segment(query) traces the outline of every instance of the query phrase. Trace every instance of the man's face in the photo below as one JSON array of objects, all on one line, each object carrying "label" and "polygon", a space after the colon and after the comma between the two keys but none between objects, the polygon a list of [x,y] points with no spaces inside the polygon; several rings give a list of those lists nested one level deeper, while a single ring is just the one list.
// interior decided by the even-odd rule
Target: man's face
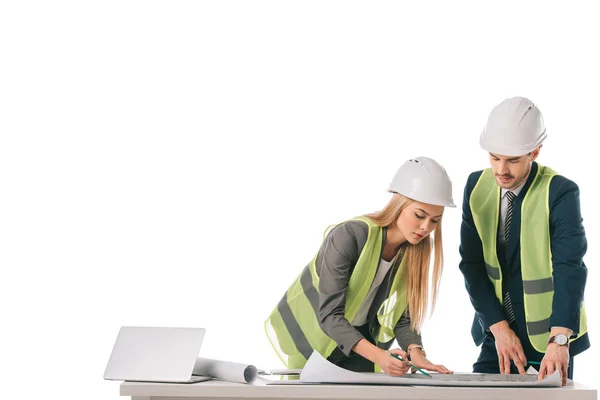
[{"label": "man's face", "polygon": [[525,155],[515,157],[513,156],[506,156],[493,153],[489,153],[491,167],[497,183],[501,188],[511,190],[516,188],[525,182],[531,170],[532,164],[539,154],[540,148],[538,147],[537,149]]}]

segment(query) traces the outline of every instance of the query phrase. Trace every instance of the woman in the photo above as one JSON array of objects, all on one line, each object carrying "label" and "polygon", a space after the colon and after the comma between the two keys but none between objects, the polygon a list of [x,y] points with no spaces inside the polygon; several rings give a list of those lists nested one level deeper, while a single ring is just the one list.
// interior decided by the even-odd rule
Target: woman
[{"label": "woman", "polygon": [[[379,369],[393,376],[405,375],[409,368],[408,360],[418,368],[445,373],[452,373],[445,366],[433,364],[426,358],[419,333],[428,307],[430,257],[433,251],[432,309],[435,304],[442,268],[442,246],[441,219],[445,206],[454,207],[451,182],[444,168],[430,158],[421,157],[407,161],[398,169],[389,189],[394,195],[382,211],[349,220],[334,227],[327,235],[318,253],[288,290],[264,325],[270,341],[288,368],[302,368],[314,349],[335,364],[347,369],[360,372],[373,371]],[[395,338],[403,350],[393,349],[387,352]],[[394,358],[390,353],[402,356],[404,361]],[[435,232],[433,244],[429,234]]]}]

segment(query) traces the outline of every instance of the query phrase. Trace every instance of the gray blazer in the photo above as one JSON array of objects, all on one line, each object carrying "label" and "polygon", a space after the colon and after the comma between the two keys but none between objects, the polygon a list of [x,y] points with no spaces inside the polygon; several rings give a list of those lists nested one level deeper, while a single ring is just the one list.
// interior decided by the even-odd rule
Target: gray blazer
[{"label": "gray blazer", "polygon": [[[316,270],[319,277],[319,321],[323,331],[338,344],[338,348],[348,357],[352,354],[352,348],[364,337],[344,316],[347,284],[367,239],[368,227],[363,221],[348,221],[333,228],[328,234],[318,253],[316,263]],[[387,297],[391,280],[401,260],[397,260],[385,277],[371,305],[368,316],[369,331],[373,332],[379,325],[376,314],[380,306]],[[404,349],[412,343],[422,345],[421,336],[410,328],[410,319],[407,310],[395,326],[394,331],[399,346]],[[393,341],[379,346],[388,349]],[[385,238],[386,227],[384,228],[384,244]]]}]

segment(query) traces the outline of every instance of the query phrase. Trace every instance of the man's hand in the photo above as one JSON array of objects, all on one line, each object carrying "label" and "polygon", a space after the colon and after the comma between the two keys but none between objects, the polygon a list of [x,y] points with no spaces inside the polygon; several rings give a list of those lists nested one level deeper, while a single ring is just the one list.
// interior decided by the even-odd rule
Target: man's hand
[{"label": "man's hand", "polygon": [[562,346],[552,343],[548,345],[545,355],[542,360],[538,377],[539,380],[543,379],[548,375],[552,375],[556,370],[560,371],[562,382],[562,386],[566,386],[567,380],[567,371],[569,364],[569,351],[566,346]]},{"label": "man's hand", "polygon": [[503,374],[510,374],[510,362],[513,361],[520,374],[526,374],[524,367],[527,363],[527,361],[520,340],[508,325],[507,321],[504,320],[490,326],[490,330],[494,336],[496,345],[500,372]]}]

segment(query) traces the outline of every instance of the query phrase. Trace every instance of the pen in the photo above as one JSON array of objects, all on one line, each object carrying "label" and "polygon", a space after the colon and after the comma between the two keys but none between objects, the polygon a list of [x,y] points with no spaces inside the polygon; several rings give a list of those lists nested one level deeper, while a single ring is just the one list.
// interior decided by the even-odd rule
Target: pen
[{"label": "pen", "polygon": [[541,365],[541,362],[533,361],[527,361],[527,363],[531,365],[531,364],[536,365]]},{"label": "pen", "polygon": [[[425,375],[431,378],[431,375],[409,362],[409,365],[413,368]],[[404,359],[400,356],[396,354],[389,352],[390,355],[395,358],[399,360],[404,361]]]}]

